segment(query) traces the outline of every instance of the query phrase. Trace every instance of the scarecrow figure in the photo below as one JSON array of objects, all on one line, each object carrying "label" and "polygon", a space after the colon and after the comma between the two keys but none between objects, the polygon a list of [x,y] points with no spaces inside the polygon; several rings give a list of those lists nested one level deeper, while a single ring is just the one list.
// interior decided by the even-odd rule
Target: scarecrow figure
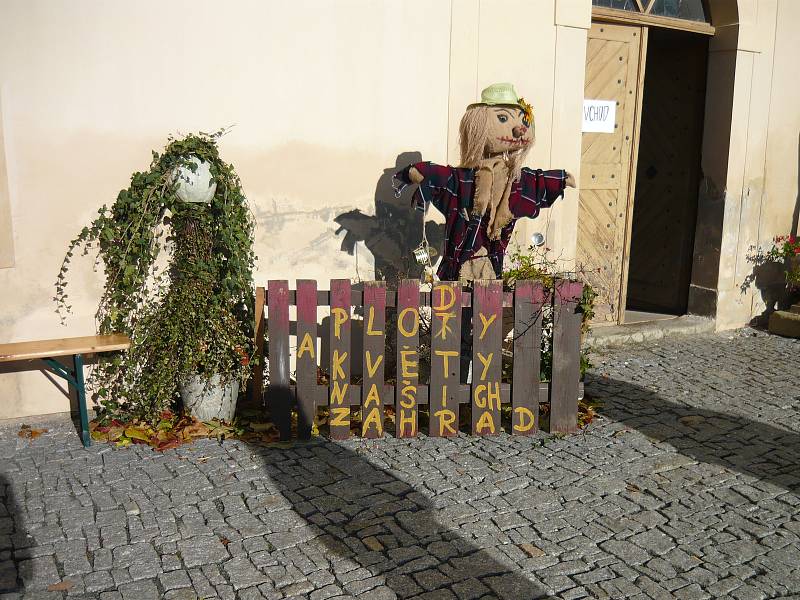
[{"label": "scarecrow figure", "polygon": [[408,184],[420,184],[412,197],[416,209],[423,210],[430,202],[446,217],[445,240],[442,261],[437,272],[439,279],[449,281],[499,278],[502,273],[504,256],[517,219],[522,217],[535,218],[542,208],[550,207],[563,193],[566,186],[574,187],[574,177],[564,170],[542,171],[521,166],[536,137],[532,109],[523,98],[519,98],[510,83],[493,84],[482,91],[481,102],[469,105],[460,123],[460,167],[438,165],[430,162],[417,162],[394,175],[401,183],[398,193]]}]

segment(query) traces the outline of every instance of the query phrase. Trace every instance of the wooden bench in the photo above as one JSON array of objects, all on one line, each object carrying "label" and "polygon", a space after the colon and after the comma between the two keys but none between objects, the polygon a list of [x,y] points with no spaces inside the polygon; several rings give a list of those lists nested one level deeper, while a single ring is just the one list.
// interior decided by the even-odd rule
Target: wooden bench
[{"label": "wooden bench", "polygon": [[[0,344],[0,363],[35,360],[42,360],[50,371],[73,385],[77,393],[81,427],[81,437],[84,447],[90,447],[91,441],[83,370],[84,364],[83,359],[85,355],[128,349],[131,342],[127,336],[119,334],[67,338]],[[63,356],[72,356],[72,369],[54,359]]]}]

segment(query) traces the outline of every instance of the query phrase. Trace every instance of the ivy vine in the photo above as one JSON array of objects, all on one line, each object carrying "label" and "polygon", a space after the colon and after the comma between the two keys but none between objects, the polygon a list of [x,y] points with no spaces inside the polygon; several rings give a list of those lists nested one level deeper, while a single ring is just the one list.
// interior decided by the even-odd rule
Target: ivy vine
[{"label": "ivy vine", "polygon": [[[71,309],[66,291],[71,260],[80,249],[85,256],[94,247],[104,268],[105,282],[96,317],[99,334],[123,333],[131,337],[132,345],[128,351],[102,355],[89,383],[101,403],[101,419],[142,420],[154,422],[162,411],[175,408],[179,383],[192,374],[239,377],[243,384],[249,371],[247,364],[251,354],[254,292],[252,283],[254,223],[236,172],[219,157],[217,142],[225,130],[170,139],[162,153],[153,152],[149,170],[133,173],[129,188],[120,191],[112,207],[102,206],[93,222],[71,241],[56,281],[56,309],[63,322]],[[176,196],[178,168],[197,170],[196,159],[207,162],[217,187],[210,204],[185,203]]]}]

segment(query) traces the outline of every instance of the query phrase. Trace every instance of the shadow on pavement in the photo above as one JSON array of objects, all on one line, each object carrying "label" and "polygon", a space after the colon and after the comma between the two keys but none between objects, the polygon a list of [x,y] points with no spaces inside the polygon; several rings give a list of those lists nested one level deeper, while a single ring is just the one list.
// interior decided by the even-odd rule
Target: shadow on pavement
[{"label": "shadow on pavement", "polygon": [[[327,558],[345,569],[366,569],[358,575],[339,577],[352,583],[344,583],[344,592],[367,599],[414,598],[432,590],[444,590],[434,598],[451,598],[449,591],[461,590],[459,597],[518,600],[548,597],[544,589],[524,576],[517,565],[497,549],[481,549],[458,532],[463,529],[469,529],[475,512],[465,502],[454,506],[451,499],[446,510],[437,510],[431,500],[389,471],[374,464],[359,453],[370,449],[355,450],[347,446],[325,441],[296,446],[293,451],[279,452],[261,447],[250,447],[282,494],[290,502],[298,522],[318,527],[322,534],[314,540],[328,550]],[[298,542],[289,537],[287,546]],[[287,536],[297,529],[287,529]]]},{"label": "shadow on pavement", "polygon": [[[796,493],[800,488],[800,433],[780,428],[736,414],[733,400],[731,413],[727,414],[666,400],[653,391],[631,383],[587,373],[586,380],[586,394],[604,402],[602,414],[612,420],[620,422],[659,442],[668,442],[681,454],[701,462],[716,464]],[[794,411],[787,411],[787,419],[792,418]]]},{"label": "shadow on pavement", "polygon": [[21,525],[21,513],[13,494],[12,487],[3,474],[0,474],[0,520],[0,594],[21,591],[21,582],[18,557],[14,545],[14,539],[20,536],[22,532]]}]

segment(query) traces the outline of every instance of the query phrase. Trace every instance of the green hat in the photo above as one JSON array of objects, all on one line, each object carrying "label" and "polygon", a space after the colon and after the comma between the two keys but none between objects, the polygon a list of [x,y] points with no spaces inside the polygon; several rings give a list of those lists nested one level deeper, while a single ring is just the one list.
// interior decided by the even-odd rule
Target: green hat
[{"label": "green hat", "polygon": [[484,105],[488,106],[497,105],[511,105],[520,107],[525,113],[525,124],[530,125],[533,121],[533,113],[531,105],[524,100],[524,98],[518,96],[511,83],[497,83],[489,86],[481,92],[481,101],[477,103],[471,104],[468,108]]},{"label": "green hat", "polygon": [[489,86],[481,92],[481,101],[476,104],[495,105],[519,105],[519,98],[511,83],[497,83]]}]

